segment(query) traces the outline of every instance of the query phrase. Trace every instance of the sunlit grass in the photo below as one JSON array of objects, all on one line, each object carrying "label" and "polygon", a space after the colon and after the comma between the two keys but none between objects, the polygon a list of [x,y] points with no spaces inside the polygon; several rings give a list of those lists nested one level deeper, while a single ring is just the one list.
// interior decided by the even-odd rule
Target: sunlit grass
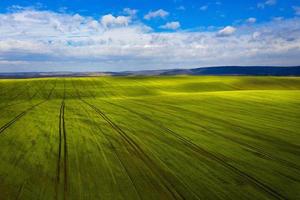
[{"label": "sunlit grass", "polygon": [[216,77],[176,76],[174,77],[117,77],[61,78],[0,80],[0,199],[161,199],[296,199],[300,197],[300,79],[296,77]]}]

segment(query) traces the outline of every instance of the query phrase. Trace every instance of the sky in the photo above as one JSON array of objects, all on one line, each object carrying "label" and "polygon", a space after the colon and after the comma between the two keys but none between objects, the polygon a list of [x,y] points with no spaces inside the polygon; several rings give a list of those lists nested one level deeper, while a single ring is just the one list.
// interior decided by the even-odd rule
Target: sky
[{"label": "sky", "polygon": [[231,0],[91,0],[0,0],[0,72],[20,72],[77,71],[112,71],[145,70],[180,68],[190,68],[212,66],[291,66],[300,65],[300,0],[245,0],[241,1]]}]

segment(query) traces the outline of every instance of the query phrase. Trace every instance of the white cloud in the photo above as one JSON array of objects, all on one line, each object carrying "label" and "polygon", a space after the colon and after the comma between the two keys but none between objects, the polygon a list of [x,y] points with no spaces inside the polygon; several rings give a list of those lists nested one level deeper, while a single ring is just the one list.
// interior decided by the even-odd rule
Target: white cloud
[{"label": "white cloud", "polygon": [[249,18],[245,21],[248,23],[256,23],[257,19],[252,17],[250,18]]},{"label": "white cloud", "polygon": [[261,35],[261,33],[259,32],[254,32],[252,35],[253,39],[258,39]]},{"label": "white cloud", "polygon": [[200,9],[202,11],[206,11],[208,9],[208,5],[203,5],[205,6],[201,6]]},{"label": "white cloud", "polygon": [[151,11],[143,17],[145,18],[143,19],[149,20],[153,18],[164,18],[168,16],[169,14],[170,13],[162,9],[160,9],[156,11]]},{"label": "white cloud", "polygon": [[266,0],[265,2],[261,2],[257,4],[257,7],[261,9],[263,9],[267,6],[273,6],[277,4],[277,0]]},{"label": "white cloud", "polygon": [[300,17],[300,6],[294,6],[293,8],[295,12],[295,15],[299,15]]},{"label": "white cloud", "polygon": [[130,24],[131,18],[127,16],[119,16],[115,17],[111,14],[106,15],[102,16],[101,20],[101,24],[105,27],[113,26],[117,25],[118,26],[128,26],[129,22]]},{"label": "white cloud", "polygon": [[226,27],[220,30],[217,34],[217,36],[221,37],[225,37],[230,36],[236,32],[236,28],[235,28],[231,26],[226,26]]},{"label": "white cloud", "polygon": [[181,25],[180,24],[178,21],[173,21],[175,22],[169,22],[162,26],[160,26],[160,28],[167,29],[175,30],[179,28],[180,28]]},{"label": "white cloud", "polygon": [[131,16],[135,16],[138,12],[138,10],[137,9],[125,8],[123,10],[124,14]]},{"label": "white cloud", "polygon": [[268,6],[276,5],[277,4],[277,0],[267,0],[265,3],[265,5],[270,5]]},{"label": "white cloud", "polygon": [[156,32],[140,22],[133,19],[123,20],[115,16],[110,17],[103,23],[102,18],[98,20],[92,17],[47,11],[29,9],[0,14],[0,71],[25,71],[78,70],[111,71],[134,70],[168,68],[195,67],[217,65],[300,65],[300,18],[273,20],[267,23],[244,24],[234,27],[229,26],[219,31],[209,30],[165,32]]}]

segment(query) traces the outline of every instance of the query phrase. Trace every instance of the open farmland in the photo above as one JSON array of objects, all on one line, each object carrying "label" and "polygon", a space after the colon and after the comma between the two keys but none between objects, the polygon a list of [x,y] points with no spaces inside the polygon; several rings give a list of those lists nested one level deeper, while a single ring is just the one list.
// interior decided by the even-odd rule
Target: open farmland
[{"label": "open farmland", "polygon": [[15,199],[170,199],[300,199],[300,78],[287,77],[210,77],[174,76],[176,77],[121,77],[57,78],[0,80],[0,199],[6,200]]}]

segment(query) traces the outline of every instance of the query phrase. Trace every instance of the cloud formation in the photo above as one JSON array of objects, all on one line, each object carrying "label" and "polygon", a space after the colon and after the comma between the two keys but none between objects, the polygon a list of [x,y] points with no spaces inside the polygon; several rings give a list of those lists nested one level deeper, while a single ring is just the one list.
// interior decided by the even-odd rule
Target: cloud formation
[{"label": "cloud formation", "polygon": [[[92,17],[75,14],[60,13],[49,11],[43,11],[31,9],[23,9],[0,15],[0,71],[25,71],[80,70],[84,71],[89,70],[112,71],[192,67],[220,65],[298,65],[300,61],[300,18],[276,20],[264,23],[244,24],[235,27],[229,26],[221,29],[196,31],[190,31],[184,30],[168,32],[156,32],[138,20],[134,20],[130,15],[116,16],[109,14],[96,19]],[[180,23],[171,22],[164,27],[174,29],[179,28]]]},{"label": "cloud formation", "polygon": [[164,25],[160,26],[162,29],[167,29],[176,30],[180,28],[180,22],[176,21],[172,22],[169,22]]},{"label": "cloud formation", "polygon": [[218,30],[217,36],[220,37],[225,37],[230,36],[236,32],[236,28],[235,28],[231,26],[227,26],[224,28],[219,31]]},{"label": "cloud formation", "polygon": [[256,18],[252,17],[250,19],[249,17],[246,21],[246,22],[250,23],[254,23],[258,20]]},{"label": "cloud formation", "polygon": [[102,16],[101,20],[101,24],[105,27],[108,28],[106,27],[115,26],[128,26],[129,22],[130,24],[131,18],[127,16],[119,16],[115,17],[111,14],[106,15]]},{"label": "cloud formation", "polygon": [[263,9],[267,6],[273,6],[277,4],[277,0],[267,0],[264,2],[259,3],[258,2],[257,7]]},{"label": "cloud formation", "polygon": [[164,18],[168,16],[169,14],[170,13],[162,9],[160,9],[156,11],[151,11],[143,17],[145,18],[143,19],[149,20],[155,18]]}]

